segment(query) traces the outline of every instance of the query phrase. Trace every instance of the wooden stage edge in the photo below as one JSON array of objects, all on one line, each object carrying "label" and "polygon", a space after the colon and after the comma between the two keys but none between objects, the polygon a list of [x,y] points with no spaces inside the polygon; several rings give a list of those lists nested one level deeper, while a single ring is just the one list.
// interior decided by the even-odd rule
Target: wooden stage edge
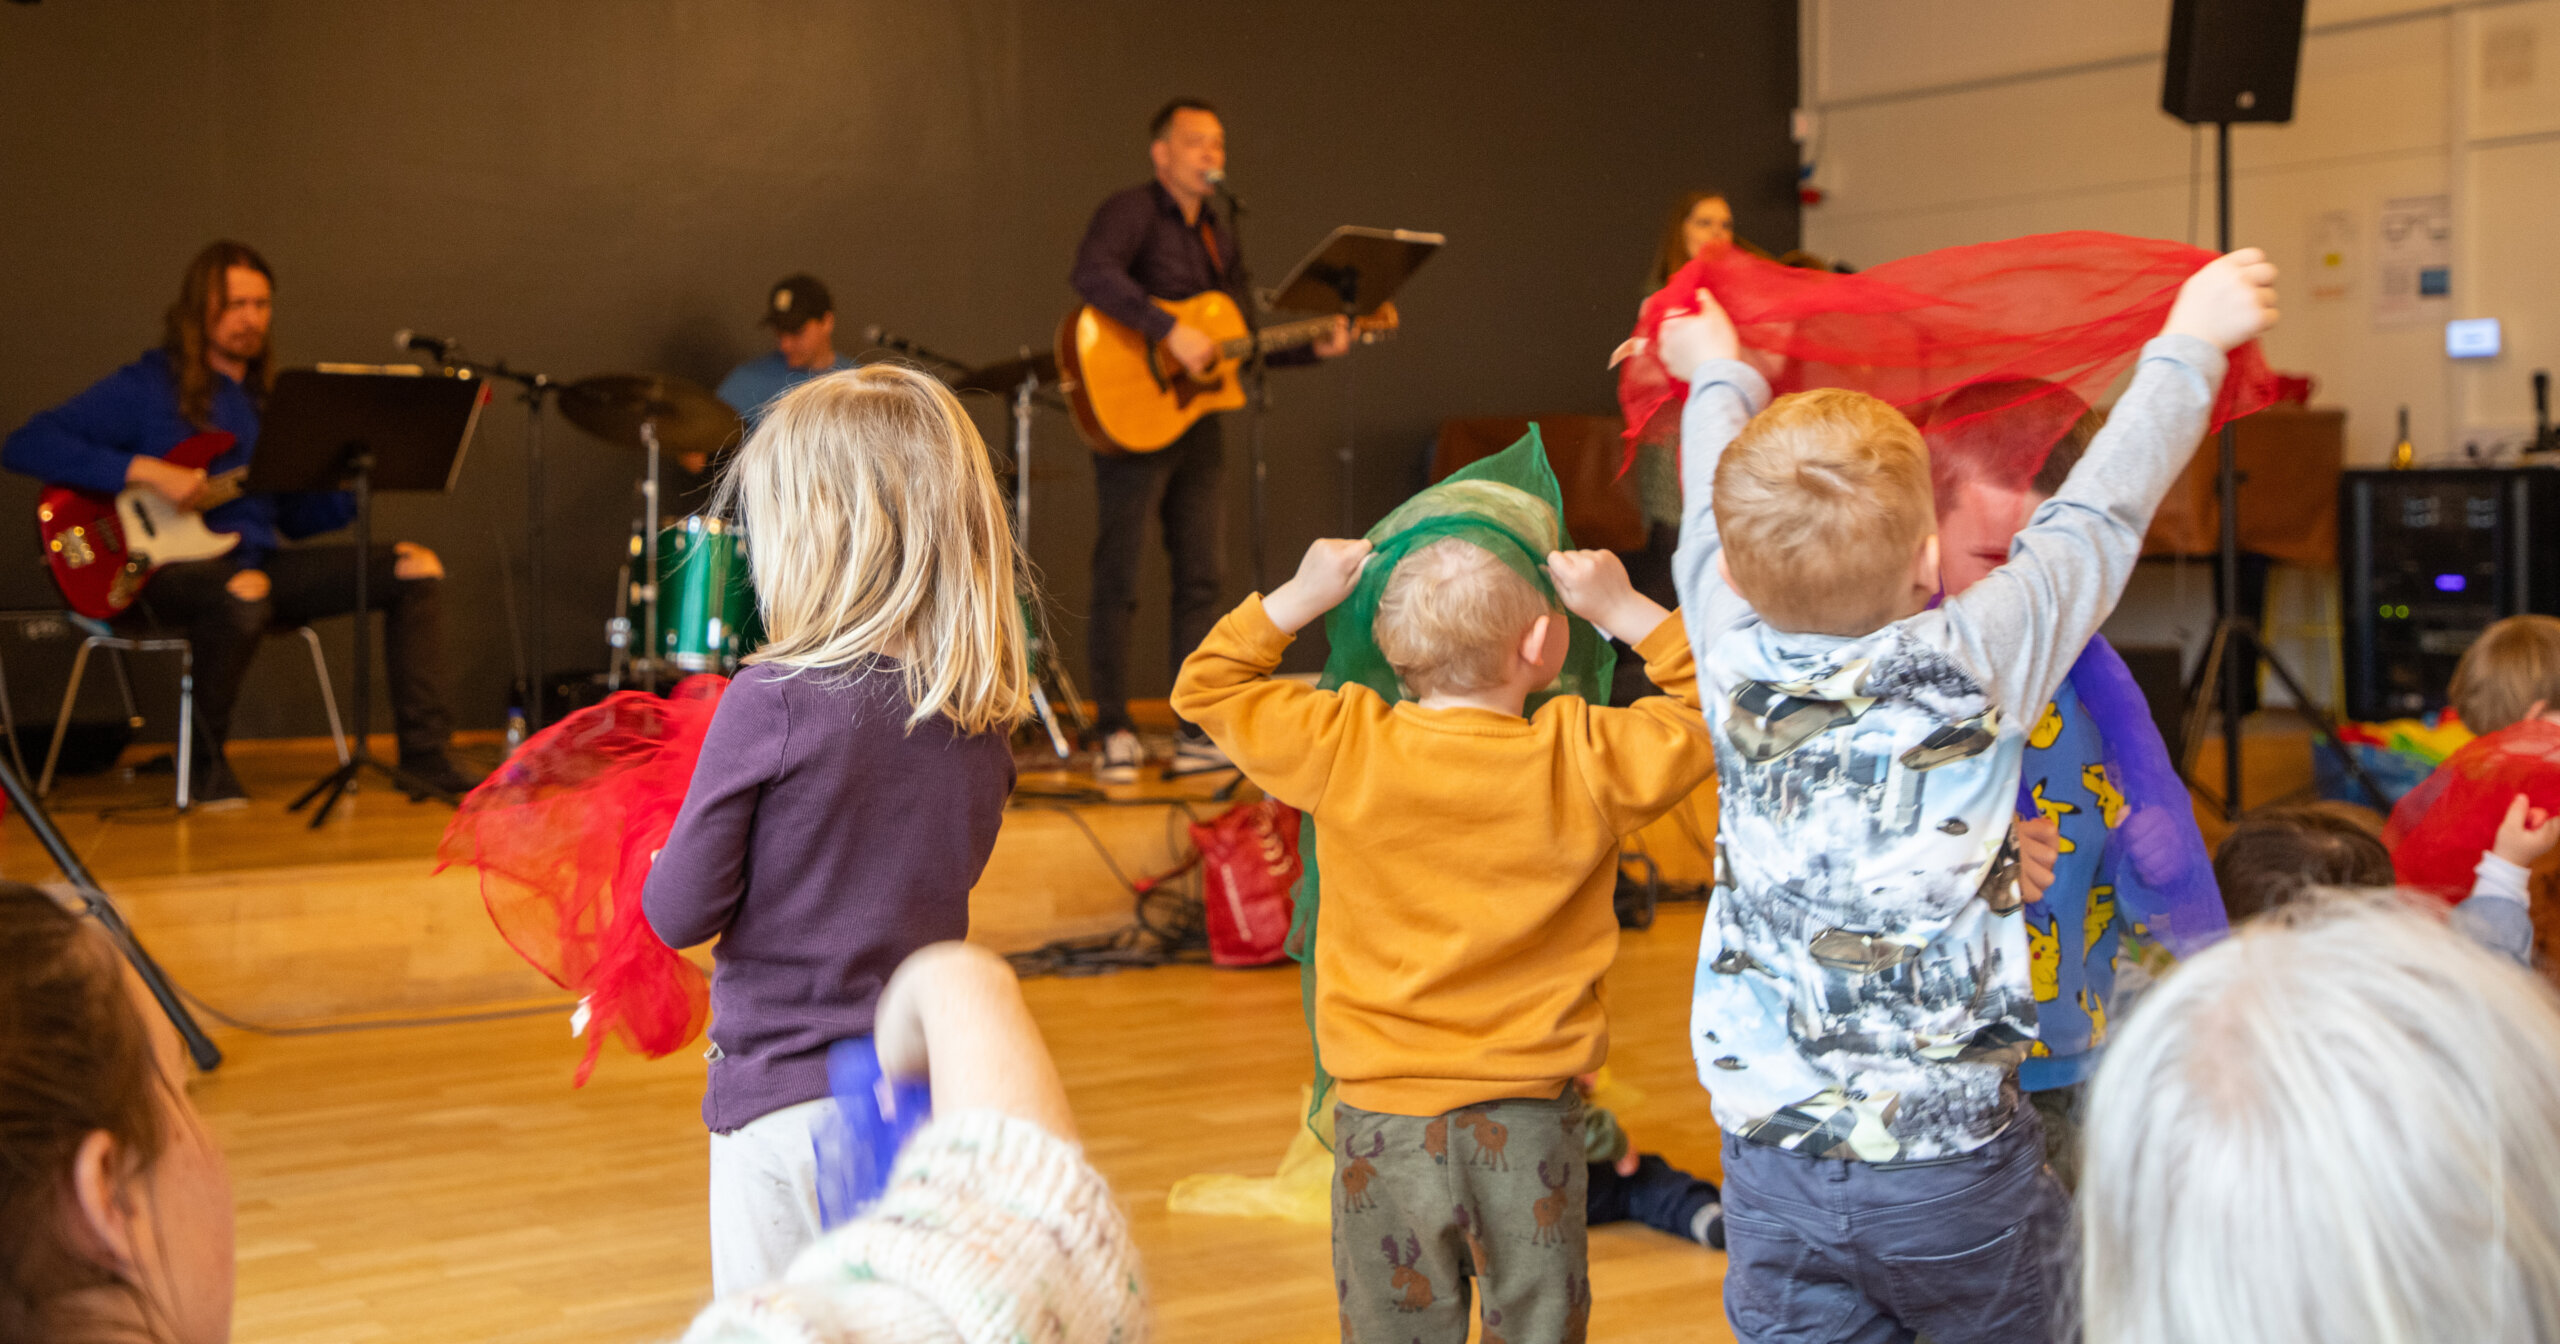
[{"label": "wooden stage edge", "polygon": [[[165,774],[64,781],[47,809],[159,961],[197,998],[232,1018],[272,1026],[556,1001],[562,993],[514,954],[490,924],[473,870],[433,871],[436,845],[451,811],[372,782],[316,833],[284,804],[335,762],[326,740],[239,743],[232,757],[253,798],[248,808],[175,815]],[[1187,847],[1183,823],[1216,813],[1220,777],[1096,789],[1088,776],[1026,771],[972,903],[971,938],[1006,952],[1121,927],[1133,918],[1133,899],[1114,869],[1134,880],[1164,872]],[[0,843],[0,877],[46,884],[59,877],[21,818],[12,815]]]}]

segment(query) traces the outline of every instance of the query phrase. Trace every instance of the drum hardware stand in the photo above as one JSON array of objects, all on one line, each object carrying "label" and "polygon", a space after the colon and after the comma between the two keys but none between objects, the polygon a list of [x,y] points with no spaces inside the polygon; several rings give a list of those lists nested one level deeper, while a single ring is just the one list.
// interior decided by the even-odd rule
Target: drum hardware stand
[{"label": "drum hardware stand", "polygon": [[[2342,739],[2328,710],[2314,703],[2300,682],[2266,644],[2254,620],[2240,612],[2239,571],[2237,425],[2227,422],[2218,431],[2217,495],[2219,508],[2217,617],[2207,650],[2191,687],[2181,732],[2179,770],[2189,787],[2226,820],[2236,819],[2244,810],[2242,744],[2246,679],[2262,664],[2274,673],[2301,712],[2313,725],[2315,744],[2325,743],[2375,806],[2387,812],[2391,804]],[[2231,251],[2230,121],[2216,122],[2217,254]],[[2223,754],[2223,787],[2218,795],[2196,778],[2195,763],[2218,692]]]},{"label": "drum hardware stand", "polygon": [[144,949],[119,910],[63,835],[21,774],[8,760],[0,757],[0,789],[75,891],[83,914],[97,921],[177,1030],[198,1070],[210,1072],[221,1064],[224,1057],[181,1000],[172,982]]},{"label": "drum hardware stand", "polygon": [[654,418],[646,418],[640,422],[640,435],[644,443],[646,468],[641,490],[644,520],[640,558],[643,577],[637,589],[641,601],[643,629],[650,646],[635,663],[642,690],[657,692],[661,648],[659,562],[660,532],[661,451]]},{"label": "drum hardware stand", "polygon": [[[1078,692],[1049,642],[1042,613],[1035,602],[1025,601],[1023,611],[1026,628],[1026,653],[1033,670],[1031,694],[1035,711],[1059,760],[1072,756],[1074,740],[1090,732],[1091,725]],[[1027,368],[1009,403],[1012,437],[1015,520],[1014,546],[1018,573],[1030,573],[1028,534],[1031,516],[1031,429],[1033,402],[1041,382],[1038,370]],[[1063,703],[1076,731],[1074,739],[1066,732],[1057,708]]]}]

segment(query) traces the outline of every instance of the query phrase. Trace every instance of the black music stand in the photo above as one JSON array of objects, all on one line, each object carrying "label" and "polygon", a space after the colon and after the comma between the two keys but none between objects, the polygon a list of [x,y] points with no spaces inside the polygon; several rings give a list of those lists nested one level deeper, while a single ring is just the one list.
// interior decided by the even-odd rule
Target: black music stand
[{"label": "black music stand", "polygon": [[[1375,313],[1446,241],[1444,234],[1340,225],[1290,271],[1272,298],[1273,308],[1314,312],[1336,311],[1353,320]],[[1338,451],[1342,494],[1341,537],[1358,536],[1354,470],[1356,451],[1355,404],[1348,369],[1344,385],[1344,440]]]},{"label": "black music stand", "polygon": [[282,373],[273,388],[245,488],[258,493],[351,489],[355,497],[353,586],[356,622],[353,653],[353,743],[348,761],[317,781],[288,806],[295,812],[320,797],[311,825],[316,830],[369,766],[409,792],[458,804],[453,794],[372,757],[369,750],[372,633],[369,603],[372,495],[375,489],[444,492],[453,487],[485,396],[486,383],[474,378],[365,373],[335,373],[298,369]]}]

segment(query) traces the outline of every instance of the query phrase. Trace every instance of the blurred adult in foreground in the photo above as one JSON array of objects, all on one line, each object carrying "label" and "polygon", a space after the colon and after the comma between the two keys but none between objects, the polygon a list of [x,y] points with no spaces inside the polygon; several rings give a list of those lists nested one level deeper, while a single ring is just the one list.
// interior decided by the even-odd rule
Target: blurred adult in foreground
[{"label": "blurred adult in foreground", "polygon": [[2080,1208],[2085,1338],[2092,1344],[2352,1344],[2357,1341],[2536,1341],[2560,1337],[2560,1005],[2542,982],[2381,893],[2331,893],[2260,918],[2164,979],[2113,1040],[2090,1097]]},{"label": "blurred adult in foreground", "polygon": [[166,1344],[222,1344],[230,1335],[234,1264],[231,1192],[221,1154],[184,1090],[185,1063],[173,1029],[126,970],[106,936],[32,886],[0,882],[0,1344],[52,1344],[141,1339]]}]

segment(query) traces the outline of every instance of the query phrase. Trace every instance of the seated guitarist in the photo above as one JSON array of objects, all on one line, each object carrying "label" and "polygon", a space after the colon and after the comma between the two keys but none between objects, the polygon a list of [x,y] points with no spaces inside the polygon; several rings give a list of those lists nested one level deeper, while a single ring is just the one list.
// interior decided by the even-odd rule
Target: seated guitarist
[{"label": "seated guitarist", "polygon": [[[35,415],[0,446],[0,466],[54,484],[113,495],[129,485],[147,487],[183,508],[201,502],[210,473],[161,460],[177,444],[207,430],[227,431],[237,442],[210,464],[213,474],[247,465],[257,440],[263,401],[274,372],[270,341],[273,272],[253,249],[227,240],[209,245],[189,264],[179,296],[167,313],[164,342],[62,405]],[[195,747],[193,791],[198,802],[238,804],[247,797],[222,753],[245,674],[263,633],[353,611],[352,546],[279,547],[279,541],[335,530],[353,521],[354,501],[346,491],[242,496],[205,511],[208,528],[239,535],[238,546],[220,558],[166,565],[150,579],[138,603],[154,621],[180,630],[192,641],[200,738]],[[424,547],[405,541],[375,547],[370,593],[386,615],[387,670],[398,732],[400,766],[421,781],[457,793],[470,785],[445,754],[452,728],[442,661],[440,560]]]},{"label": "seated guitarist", "polygon": [[[1095,773],[1105,783],[1134,782],[1143,754],[1127,709],[1127,649],[1147,514],[1158,513],[1172,568],[1169,680],[1223,611],[1224,514],[1221,428],[1214,417],[1206,417],[1160,451],[1138,455],[1094,454],[1099,519],[1093,556],[1088,660],[1102,750]],[[1152,340],[1196,374],[1216,362],[1216,342],[1148,301],[1188,299],[1211,289],[1224,290],[1251,311],[1234,232],[1205,204],[1213,191],[1208,175],[1225,167],[1223,126],[1212,105],[1185,96],[1166,103],[1150,122],[1153,180],[1110,196],[1094,212],[1076,258],[1070,282],[1093,309]],[[1168,776],[1231,768],[1227,758],[1196,727],[1182,723]],[[1267,361],[1275,366],[1337,355],[1350,345],[1347,323],[1311,349],[1272,354]]]}]

